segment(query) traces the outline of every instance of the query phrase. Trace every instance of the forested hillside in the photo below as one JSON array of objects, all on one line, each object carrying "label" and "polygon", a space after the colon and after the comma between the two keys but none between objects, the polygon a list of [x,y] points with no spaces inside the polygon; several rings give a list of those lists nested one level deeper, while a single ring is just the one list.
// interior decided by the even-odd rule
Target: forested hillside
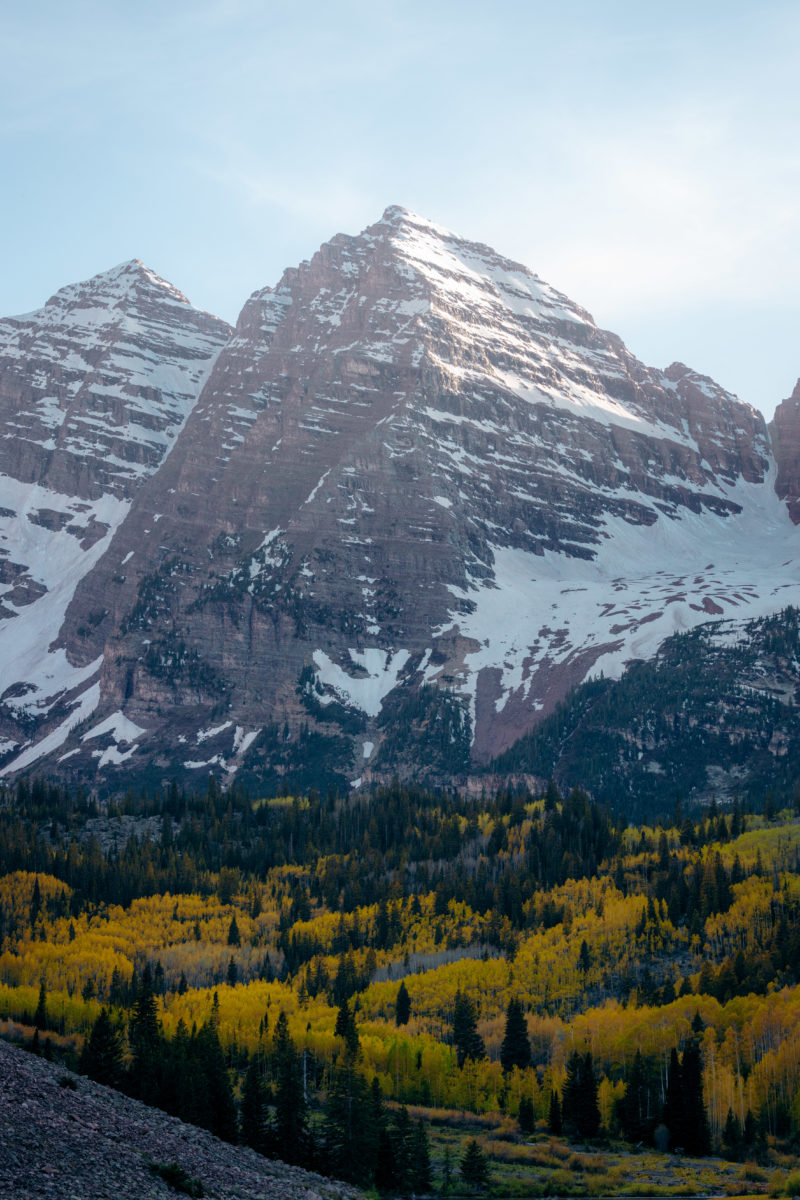
[{"label": "forested hillside", "polygon": [[596,678],[573,690],[557,710],[492,764],[496,772],[527,772],[545,779],[555,777],[562,787],[583,786],[600,802],[637,820],[652,820],[678,800],[695,802],[742,797],[759,806],[767,793],[781,802],[796,803],[796,764],[800,755],[800,612],[791,606],[772,616],[735,625],[726,621],[711,622],[667,639],[653,660],[633,662],[619,680]]},{"label": "forested hillside", "polygon": [[563,797],[552,783],[542,796],[502,794],[476,799],[393,786],[366,795],[253,798],[240,789],[129,794],[100,810],[95,801],[37,779],[4,794],[0,814],[0,1005],[3,1033],[229,1139],[363,1185],[401,1192],[480,1182],[487,1163],[505,1191],[615,1192],[626,1177],[607,1164],[592,1177],[589,1156],[569,1164],[558,1148],[578,1141],[612,1155],[626,1142],[750,1162],[751,1178],[730,1167],[728,1191],[775,1183],[800,1130],[800,820],[792,810],[751,812],[738,802],[653,826],[627,827],[577,789]]}]

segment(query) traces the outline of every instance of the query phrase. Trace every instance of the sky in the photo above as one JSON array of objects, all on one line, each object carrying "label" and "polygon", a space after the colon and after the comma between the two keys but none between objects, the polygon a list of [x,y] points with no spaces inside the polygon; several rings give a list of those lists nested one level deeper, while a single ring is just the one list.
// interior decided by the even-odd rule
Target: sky
[{"label": "sky", "polygon": [[138,257],[203,307],[233,322],[248,295],[306,257],[337,232],[358,233],[391,204],[402,205],[525,264],[588,310],[650,366],[684,361],[769,415],[800,375],[800,3],[786,2],[577,0],[561,6],[532,0],[402,0],[158,0],[24,0],[4,0],[0,10],[3,69],[0,75],[0,314],[9,315],[37,309],[59,287]]}]

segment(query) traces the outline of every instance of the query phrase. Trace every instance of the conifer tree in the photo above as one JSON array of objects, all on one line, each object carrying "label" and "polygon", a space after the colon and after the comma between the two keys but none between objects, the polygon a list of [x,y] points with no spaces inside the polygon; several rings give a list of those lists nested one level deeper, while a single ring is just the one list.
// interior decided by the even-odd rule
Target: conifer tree
[{"label": "conifer tree", "polygon": [[404,981],[401,981],[396,998],[395,1011],[395,1022],[397,1026],[405,1025],[409,1022],[411,1006],[410,996]]},{"label": "conifer tree", "polygon": [[650,1098],[645,1068],[640,1050],[637,1049],[625,1093],[617,1106],[617,1113],[622,1131],[627,1140],[634,1142],[649,1140],[652,1124],[649,1106]]},{"label": "conifer tree", "polygon": [[323,1129],[327,1170],[334,1176],[362,1186],[369,1186],[374,1176],[378,1146],[378,1139],[374,1125],[376,1115],[373,1096],[367,1087],[364,1077],[356,1068],[353,1058],[348,1055],[334,1070],[328,1091]]},{"label": "conifer tree", "polygon": [[137,988],[133,1011],[129,1024],[129,1040],[131,1052],[131,1059],[128,1075],[128,1085],[133,1095],[145,1103],[156,1106],[160,1103],[162,1054],[161,1035],[150,967],[146,964]]},{"label": "conifer tree", "polygon": [[394,1153],[395,1182],[394,1187],[396,1191],[405,1194],[411,1191],[414,1172],[414,1131],[407,1108],[404,1104],[395,1114],[391,1133]]},{"label": "conifer tree", "polygon": [[206,1118],[200,1123],[222,1140],[235,1141],[237,1136],[236,1109],[225,1057],[219,1039],[217,1022],[213,1016],[201,1026],[196,1041],[196,1052],[198,1064],[203,1079],[206,1104]]},{"label": "conifer tree", "polygon": [[533,1104],[531,1100],[528,1096],[522,1096],[519,1101],[518,1114],[518,1123],[520,1128],[523,1132],[530,1133],[534,1131],[535,1127],[535,1114]]},{"label": "conifer tree", "polygon": [[45,980],[42,977],[40,984],[37,1007],[35,1012],[33,1024],[37,1031],[41,1031],[47,1028],[47,1013],[46,1004],[47,996]]},{"label": "conifer tree", "polygon": [[560,1136],[563,1130],[562,1115],[562,1108],[558,1094],[555,1090],[551,1092],[548,1117],[548,1130],[552,1135]]},{"label": "conifer tree", "polygon": [[582,1137],[589,1138],[596,1136],[600,1123],[600,1116],[597,1098],[597,1085],[590,1051],[583,1056],[574,1050],[567,1064],[567,1075],[564,1085],[562,1101],[563,1124]]},{"label": "conifer tree", "polygon": [[243,1086],[240,1113],[240,1134],[242,1142],[259,1152],[264,1153],[266,1146],[266,1114],[265,1091],[258,1056],[254,1053],[250,1058]]},{"label": "conifer tree", "polygon": [[103,1008],[95,1022],[82,1050],[79,1066],[80,1072],[97,1082],[113,1088],[120,1087],[124,1079],[124,1072],[122,1062],[122,1048],[119,1034],[112,1025],[107,1009]]},{"label": "conifer tree", "polygon": [[424,1123],[420,1118],[414,1127],[412,1139],[412,1166],[411,1189],[414,1194],[429,1194],[432,1190],[432,1178],[428,1134]]},{"label": "conifer tree", "polygon": [[725,1157],[737,1162],[741,1157],[743,1146],[743,1131],[738,1118],[729,1107],[722,1136],[722,1141]]},{"label": "conifer tree", "polygon": [[465,1184],[483,1190],[489,1183],[489,1169],[486,1157],[475,1139],[469,1139],[460,1166],[460,1172]]},{"label": "conifer tree", "polygon": [[474,1003],[470,997],[459,990],[455,996],[452,1026],[452,1033],[453,1043],[456,1047],[458,1066],[462,1067],[466,1059],[479,1059],[485,1057],[485,1049],[483,1041],[477,1031],[477,1017]]},{"label": "conifer tree", "polygon": [[710,1135],[703,1094],[702,1068],[699,1049],[695,1041],[690,1041],[685,1048],[681,1065],[681,1085],[684,1116],[684,1147],[688,1153],[697,1156],[707,1155],[710,1151]]},{"label": "conifer tree", "polygon": [[500,1060],[504,1071],[510,1071],[514,1066],[523,1069],[530,1065],[531,1053],[526,1019],[521,1001],[512,997],[507,1005],[505,1031],[500,1053]]},{"label": "conifer tree", "polygon": [[347,1054],[352,1058],[357,1058],[359,1050],[359,1038],[354,1014],[350,1009],[348,1002],[345,998],[341,1004],[337,1013],[337,1018],[334,1031],[335,1035],[344,1038]]},{"label": "conifer tree", "polygon": [[303,1085],[300,1060],[289,1032],[285,1012],[281,1011],[277,1020],[273,1037],[273,1057],[276,1083],[274,1144],[277,1157],[296,1165],[304,1165],[309,1161],[310,1151],[307,1108]]},{"label": "conifer tree", "polygon": [[591,1138],[597,1135],[600,1125],[600,1114],[598,1102],[597,1085],[591,1053],[587,1052],[581,1061],[580,1087],[579,1131],[583,1137]]},{"label": "conifer tree", "polygon": [[580,1105],[580,1084],[581,1056],[577,1050],[573,1050],[566,1064],[566,1076],[563,1086],[561,1100],[561,1114],[563,1125],[569,1129],[577,1132],[578,1124],[578,1112]]},{"label": "conifer tree", "polygon": [[666,1093],[662,1113],[662,1120],[670,1135],[670,1144],[673,1149],[677,1146],[683,1146],[684,1127],[683,1094],[679,1061],[677,1051],[674,1046],[670,1053]]}]

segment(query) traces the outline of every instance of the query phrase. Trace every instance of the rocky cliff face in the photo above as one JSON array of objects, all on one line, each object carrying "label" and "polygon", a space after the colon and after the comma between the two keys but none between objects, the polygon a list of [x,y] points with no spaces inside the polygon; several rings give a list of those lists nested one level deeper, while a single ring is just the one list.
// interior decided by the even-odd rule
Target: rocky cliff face
[{"label": "rocky cliff face", "polygon": [[[76,667],[56,640],[78,582],[93,569],[122,523],[138,490],[169,453],[230,330],[223,321],[194,309],[178,291],[135,261],[58,292],[40,311],[0,322],[0,658],[3,664],[0,686],[0,718],[13,735],[0,743],[6,753],[28,739],[43,719],[76,714],[74,699],[88,673]],[[84,611],[82,623],[92,625],[101,610]]]},{"label": "rocky cliff face", "polygon": [[775,487],[778,495],[786,503],[794,524],[800,524],[800,378],[797,383],[791,397],[783,401],[777,408],[770,428],[778,470]]},{"label": "rocky cliff face", "polygon": [[[82,681],[67,718],[33,730],[30,747],[10,747],[4,770],[12,773],[48,755],[67,769],[115,778],[114,767],[144,765],[163,775],[250,772],[264,782],[303,778],[309,763],[350,782],[399,770],[452,777],[506,748],[593,670],[618,675],[632,657],[649,657],[668,634],[723,613],[755,615],[781,607],[798,581],[797,537],[773,486],[775,468],[761,415],[679,363],[662,372],[644,367],[582,310],[524,268],[395,207],[358,237],[338,236],[278,284],[249,299],[170,455],[137,493],[105,556],[78,584],[57,648]],[[8,727],[8,741],[23,741],[19,727]],[[92,723],[70,732],[76,714]]]}]

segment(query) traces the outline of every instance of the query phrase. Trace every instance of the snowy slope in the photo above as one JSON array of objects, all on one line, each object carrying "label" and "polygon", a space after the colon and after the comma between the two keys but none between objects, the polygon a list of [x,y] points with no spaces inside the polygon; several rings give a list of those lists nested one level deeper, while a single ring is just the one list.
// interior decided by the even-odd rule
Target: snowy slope
[{"label": "snowy slope", "polygon": [[[11,557],[33,562],[28,607],[48,602],[52,615],[19,640],[3,735],[17,740],[30,717],[30,743],[6,754],[7,774],[37,762],[110,780],[156,763],[165,776],[251,770],[275,787],[302,774],[313,753],[320,779],[365,780],[391,772],[389,716],[408,698],[405,720],[424,731],[467,728],[452,704],[468,712],[473,764],[485,763],[525,733],[575,685],[599,671],[617,676],[632,658],[651,656],[670,633],[715,618],[763,615],[799,598],[800,537],[775,489],[776,463],[762,416],[686,365],[648,368],[578,306],[517,263],[396,207],[356,237],[337,235],[310,259],[249,299],[229,340],[219,325],[200,331],[182,298],[137,267],[106,278],[108,323],[129,309],[149,348],[142,360],[160,381],[152,395],[117,381],[134,411],[114,426],[85,420],[88,383],[70,375],[79,433],[55,427],[46,393],[24,408],[63,445],[69,488],[50,475],[35,480],[58,495],[9,493]],[[103,304],[67,289],[52,315],[90,339]],[[84,479],[69,465],[92,430],[114,470]],[[83,554],[46,573],[62,542],[41,540],[43,524],[49,538],[83,539]],[[144,321],[137,297],[158,285],[162,318]],[[184,383],[160,372],[166,353],[158,338],[177,347],[163,371],[186,367]],[[16,446],[47,439],[22,430]],[[72,727],[92,713],[91,731]],[[133,465],[120,475],[114,459]]]},{"label": "snowy slope", "polygon": [[[72,710],[60,728],[63,741],[70,726],[87,715],[88,697],[99,698],[99,687],[85,684],[97,674],[102,658],[80,667],[71,666],[66,649],[57,643],[64,616],[78,584],[108,548],[138,489],[169,453],[229,332],[224,323],[193,308],[183,295],[136,260],[60,291],[40,311],[0,322],[0,660],[3,664],[0,711],[24,728],[59,704]],[[16,765],[27,766],[39,756],[26,753]],[[101,620],[102,611],[95,611],[88,620]]]}]

